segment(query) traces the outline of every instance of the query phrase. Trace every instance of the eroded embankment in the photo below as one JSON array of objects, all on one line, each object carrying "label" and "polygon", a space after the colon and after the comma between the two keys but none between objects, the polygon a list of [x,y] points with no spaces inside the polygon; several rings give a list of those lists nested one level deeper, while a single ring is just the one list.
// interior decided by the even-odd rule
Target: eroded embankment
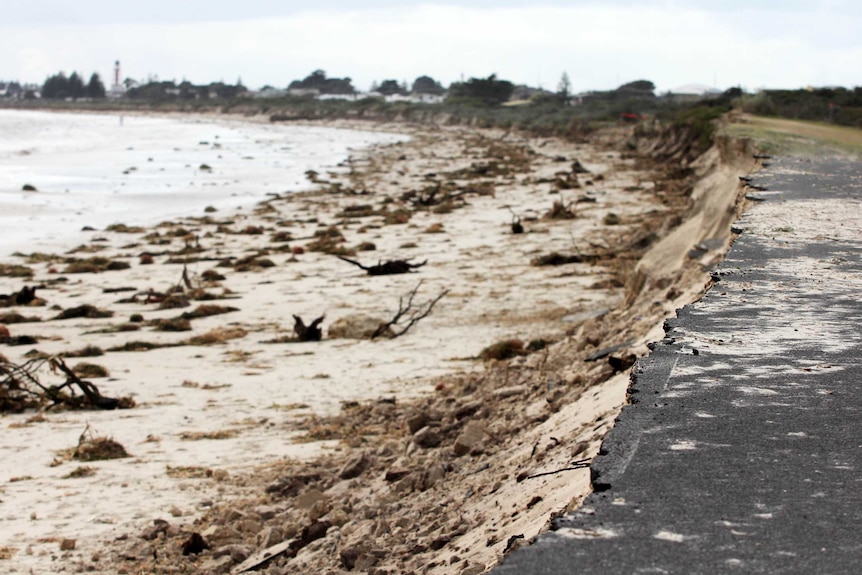
[{"label": "eroded embankment", "polygon": [[[497,564],[504,554],[546,529],[552,517],[577,507],[590,490],[589,465],[626,398],[628,371],[636,356],[647,353],[646,343],[660,336],[662,320],[683,305],[697,299],[710,279],[706,270],[722,256],[731,240],[730,225],[741,209],[739,176],[755,168],[749,148],[742,142],[723,140],[695,159],[691,137],[670,129],[629,143],[638,147],[665,208],[645,216],[638,227],[603,265],[616,271],[623,304],[575,319],[565,339],[533,353],[488,362],[483,371],[437,377],[434,394],[414,400],[346,404],[338,416],[305,420],[303,427],[310,439],[340,440],[340,448],[314,461],[281,462],[257,470],[254,476],[230,479],[257,496],[220,505],[192,525],[156,525],[148,542],[137,537],[111,545],[111,554],[127,573],[232,572],[256,569],[269,573],[321,573],[347,571],[378,573],[480,573]],[[209,550],[185,554],[182,549],[199,551],[203,540]],[[620,141],[617,133],[606,140]]]}]

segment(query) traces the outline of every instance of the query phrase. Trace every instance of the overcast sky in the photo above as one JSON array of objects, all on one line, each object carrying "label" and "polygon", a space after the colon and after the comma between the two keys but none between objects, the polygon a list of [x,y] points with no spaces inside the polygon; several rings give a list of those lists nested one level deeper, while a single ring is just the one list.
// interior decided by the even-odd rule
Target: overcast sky
[{"label": "overcast sky", "polygon": [[240,78],[250,89],[267,85],[282,87],[321,68],[331,77],[351,77],[356,88],[364,90],[384,79],[412,82],[418,75],[429,75],[447,85],[462,78],[496,76],[515,82],[555,89],[563,72],[568,73],[574,92],[612,88],[634,79],[651,79],[661,92],[691,83],[747,89],[842,85],[850,88],[862,84],[862,5],[858,0],[440,0],[435,2],[380,0],[317,0],[301,2],[282,0],[147,0],[129,3],[120,0],[4,0],[0,18],[0,79],[42,83],[49,74],[77,71],[87,78],[95,71],[110,85],[114,60],[121,60],[123,78],[235,82]]}]

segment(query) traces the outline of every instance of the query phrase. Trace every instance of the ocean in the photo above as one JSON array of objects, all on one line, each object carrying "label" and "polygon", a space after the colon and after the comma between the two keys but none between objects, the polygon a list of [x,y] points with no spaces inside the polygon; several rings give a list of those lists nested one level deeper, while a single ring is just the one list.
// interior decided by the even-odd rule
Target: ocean
[{"label": "ocean", "polygon": [[208,206],[224,211],[254,204],[271,194],[305,190],[311,185],[304,175],[307,170],[322,172],[333,170],[355,150],[372,145],[403,140],[405,136],[373,132],[252,122],[226,118],[101,114],[0,110],[0,259],[8,259],[13,252],[58,251],[86,242],[90,236],[81,232],[84,226],[100,230],[111,224],[150,225],[178,216],[202,215]]}]

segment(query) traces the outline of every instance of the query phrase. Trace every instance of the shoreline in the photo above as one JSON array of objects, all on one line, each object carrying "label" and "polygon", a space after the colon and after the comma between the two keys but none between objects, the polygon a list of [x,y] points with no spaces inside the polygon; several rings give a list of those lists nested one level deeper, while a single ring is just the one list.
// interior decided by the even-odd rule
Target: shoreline
[{"label": "shoreline", "polygon": [[[290,539],[312,524],[328,521],[328,535],[309,544],[286,569],[314,571],[364,561],[406,570],[431,565],[428,572],[480,572],[497,560],[513,530],[532,538],[552,514],[576,504],[589,490],[589,469],[554,475],[538,475],[591,457],[625,399],[627,374],[603,361],[583,361],[608,346],[623,345],[613,356],[641,355],[662,318],[699,294],[708,276],[703,271],[646,287],[634,299],[657,299],[624,304],[640,253],[627,247],[645,230],[655,230],[681,206],[668,208],[652,175],[618,153],[561,141],[462,128],[416,129],[414,141],[376,149],[351,161],[348,174],[323,176],[322,190],[272,199],[222,225],[183,219],[175,228],[199,226],[202,245],[216,260],[185,263],[196,282],[207,268],[225,271],[226,280],[207,289],[229,288],[234,299],[216,303],[237,306],[240,312],[193,321],[193,334],[232,326],[247,335],[205,348],[176,347],[144,352],[110,352],[95,360],[107,366],[117,381],[96,384],[116,394],[134,393],[140,407],[122,414],[145,419],[137,427],[161,427],[156,447],[121,436],[107,412],[100,414],[101,432],[132,444],[139,467],[188,468],[189,477],[153,479],[152,489],[191,495],[184,504],[160,502],[132,521],[117,519],[115,537],[150,519],[166,518],[172,530],[150,542],[111,543],[82,537],[77,548],[62,558],[68,564],[112,571],[114,553],[158,573],[179,561],[190,569],[232,569],[239,557]],[[293,312],[308,320],[325,311],[325,325],[357,312],[385,318],[420,280],[423,301],[449,289],[436,308],[400,339],[373,341],[325,338],[321,343],[263,344],[291,332]],[[165,287],[176,284],[183,264],[164,264],[165,254],[154,265],[84,276],[43,295],[52,304],[88,303],[153,320],[177,315],[141,304],[125,307],[98,291],[107,284]],[[376,249],[350,256],[365,262],[398,258],[430,262],[415,273],[374,279],[331,255],[309,250],[316,233],[336,226],[346,240],[335,245],[354,249],[371,242]],[[69,329],[55,321],[9,326],[15,330],[59,339],[38,342],[50,354],[83,344],[81,332],[118,320],[83,320]],[[506,339],[545,341],[545,349],[507,361],[476,362],[481,350]],[[450,183],[463,200],[440,209],[411,207],[404,194]],[[206,553],[196,562],[176,556],[178,541],[199,530],[214,549],[240,545],[246,553]],[[99,466],[94,480],[77,479],[79,493],[98,483],[124,500],[135,497],[104,475],[130,466],[118,460]],[[529,263],[552,252],[596,256],[595,262],[546,267]],[[211,265],[252,253],[276,264],[242,271]],[[268,497],[265,488],[312,470],[321,478]],[[129,241],[146,235],[106,234],[115,257],[134,260]],[[304,434],[321,458],[284,450],[284,440]],[[495,499],[514,502],[516,515],[493,525]],[[541,502],[525,495],[520,474],[541,480]],[[440,515],[410,544],[411,525],[426,513]],[[213,433],[228,431],[231,437],[182,443],[181,433]],[[181,418],[157,420],[169,411],[195,413],[195,404],[204,418],[190,424]],[[65,441],[89,414],[66,412]],[[36,435],[53,422],[26,423],[26,417],[4,416]],[[545,218],[557,201],[575,211],[576,218]],[[96,346],[131,338],[116,333],[86,336]],[[302,459],[271,463],[249,476],[242,469],[291,454]],[[148,330],[132,337],[175,342],[176,335]],[[528,233],[512,235],[510,209],[521,215]],[[15,555],[33,560],[57,542],[47,542]],[[359,545],[374,534],[385,548],[403,549],[379,558],[380,547]],[[442,508],[465,507],[467,531]],[[7,486],[7,499],[27,493],[26,479]],[[52,485],[74,464],[34,478]],[[409,497],[418,514],[397,508],[402,497]],[[291,233],[288,242],[268,242],[279,230]],[[506,167],[489,177],[488,168],[502,157]],[[571,167],[575,159],[591,172],[576,176]],[[452,444],[464,440],[467,452],[454,456]],[[182,238],[164,233],[177,252]],[[457,491],[468,495],[462,504],[452,499]],[[240,232],[259,226],[264,234]],[[247,529],[227,529],[248,520]],[[163,562],[151,563],[154,548]]]}]

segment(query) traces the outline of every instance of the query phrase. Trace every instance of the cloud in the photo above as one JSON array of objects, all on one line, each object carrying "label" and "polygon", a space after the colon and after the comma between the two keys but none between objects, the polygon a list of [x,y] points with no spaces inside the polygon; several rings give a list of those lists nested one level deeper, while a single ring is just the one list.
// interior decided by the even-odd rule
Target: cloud
[{"label": "cloud", "polygon": [[[319,68],[334,77],[350,76],[361,90],[382,79],[411,80],[424,73],[447,83],[466,77],[485,77],[492,73],[515,82],[554,88],[564,70],[570,76],[574,90],[605,89],[640,78],[653,80],[661,91],[692,82],[750,87],[796,87],[812,84],[858,85],[862,71],[852,64],[861,47],[856,32],[862,23],[858,10],[841,1],[796,0],[777,10],[768,2],[733,0],[708,10],[704,2],[652,0],[633,7],[626,1],[529,4],[514,0],[492,8],[484,1],[460,2],[456,5],[405,3],[378,0],[356,8],[354,4],[329,0],[310,11],[285,2],[291,13],[272,18],[271,2],[230,3],[234,6],[248,4],[270,17],[250,18],[253,9],[243,11],[241,20],[183,21],[183,9],[176,23],[104,23],[1,26],[0,77],[38,82],[59,70],[87,75],[94,70],[109,79],[114,59],[122,60],[123,74],[140,80],[156,74],[163,79],[233,82],[239,77],[252,88],[265,84],[283,86]],[[223,3],[214,2],[206,16],[230,16]],[[147,4],[155,15],[167,5],[161,0]],[[844,10],[843,18],[836,18],[832,10]],[[87,0],[90,9],[101,2]]]}]

